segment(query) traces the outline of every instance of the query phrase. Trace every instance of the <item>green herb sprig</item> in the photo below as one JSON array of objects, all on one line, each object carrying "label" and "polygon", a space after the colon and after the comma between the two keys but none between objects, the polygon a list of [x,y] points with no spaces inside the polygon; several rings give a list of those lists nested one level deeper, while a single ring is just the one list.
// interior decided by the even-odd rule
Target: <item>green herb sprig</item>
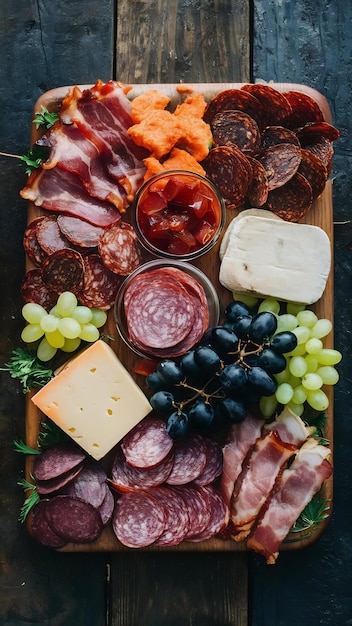
[{"label": "green herb sprig", "polygon": [[2,368],[0,370],[9,372],[12,378],[16,379],[21,383],[24,393],[28,393],[33,387],[43,387],[54,375],[53,370],[49,369],[42,364],[33,352],[25,348],[18,348],[13,351],[10,361]]},{"label": "green herb sprig", "polygon": [[55,112],[49,112],[47,108],[42,105],[41,110],[35,113],[35,116],[32,122],[36,127],[37,129],[42,126],[48,129],[52,127],[59,119],[59,114]]},{"label": "green herb sprig", "polygon": [[[17,484],[22,487],[26,493],[31,492],[27,496],[20,510],[19,521],[22,523],[24,523],[30,511],[34,506],[39,501],[40,497],[36,487],[34,483],[30,483],[30,482],[23,478],[19,479]],[[34,480],[32,475],[31,478]]]},{"label": "green herb sprig", "polygon": [[[305,539],[310,537],[322,522],[329,517],[329,512],[330,508],[329,501],[325,498],[321,496],[317,496],[311,500],[304,509],[295,523],[291,528],[289,533],[293,535],[285,540],[286,543],[291,543]],[[304,533],[304,537],[300,534],[298,537],[293,536],[298,533]]]}]

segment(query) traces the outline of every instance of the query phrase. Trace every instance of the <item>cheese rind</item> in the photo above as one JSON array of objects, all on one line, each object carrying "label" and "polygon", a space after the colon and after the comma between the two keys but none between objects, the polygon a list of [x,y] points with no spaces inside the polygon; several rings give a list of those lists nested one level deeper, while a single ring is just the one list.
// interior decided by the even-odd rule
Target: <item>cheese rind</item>
[{"label": "cheese rind", "polygon": [[117,357],[113,350],[102,340],[98,340],[74,358],[50,381],[32,397],[33,403],[89,454],[96,460],[100,460],[140,421],[152,410],[149,401]]},{"label": "cheese rind", "polygon": [[331,248],[330,241],[325,231],[316,226],[269,219],[253,215],[234,219],[230,224],[230,231],[220,265],[219,279],[221,284],[232,292],[256,294],[263,297],[272,297],[279,300],[296,302],[308,305],[317,301],[323,294],[331,267]]}]

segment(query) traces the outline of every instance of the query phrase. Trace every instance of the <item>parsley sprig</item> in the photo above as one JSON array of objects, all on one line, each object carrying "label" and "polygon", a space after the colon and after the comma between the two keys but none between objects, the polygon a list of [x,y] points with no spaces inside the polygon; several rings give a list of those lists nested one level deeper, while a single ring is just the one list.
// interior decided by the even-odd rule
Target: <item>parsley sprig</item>
[{"label": "parsley sprig", "polygon": [[55,112],[49,112],[47,108],[42,105],[41,110],[35,113],[35,116],[32,122],[35,125],[37,129],[42,126],[48,129],[52,127],[59,119],[59,114]]}]

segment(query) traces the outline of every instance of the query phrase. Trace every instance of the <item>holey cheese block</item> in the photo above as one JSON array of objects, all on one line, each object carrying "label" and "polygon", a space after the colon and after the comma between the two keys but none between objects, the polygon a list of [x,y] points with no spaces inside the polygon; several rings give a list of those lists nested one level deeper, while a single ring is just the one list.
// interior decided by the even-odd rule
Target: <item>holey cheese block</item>
[{"label": "holey cheese block", "polygon": [[99,340],[70,361],[54,378],[32,397],[33,403],[91,456],[97,460],[101,459],[140,421],[152,410],[147,398],[121,363],[112,349],[104,341]]},{"label": "holey cheese block", "polygon": [[279,300],[296,302],[309,305],[318,301],[324,292],[331,266],[331,244],[326,232],[317,226],[306,224],[289,222],[276,218],[268,217],[270,213],[264,210],[248,211],[241,212],[230,224],[223,240],[220,252],[221,260],[219,278],[221,285],[236,293],[258,294],[264,297],[272,297]]}]

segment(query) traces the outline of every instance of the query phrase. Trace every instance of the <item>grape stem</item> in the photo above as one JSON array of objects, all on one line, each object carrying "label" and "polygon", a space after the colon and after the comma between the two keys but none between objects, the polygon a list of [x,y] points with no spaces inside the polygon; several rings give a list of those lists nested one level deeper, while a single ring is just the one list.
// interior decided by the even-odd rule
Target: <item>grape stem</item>
[{"label": "grape stem", "polygon": [[209,403],[211,398],[216,398],[221,399],[225,397],[225,395],[221,387],[219,387],[211,393],[206,393],[206,387],[214,380],[211,377],[205,384],[202,389],[199,389],[190,385],[185,381],[180,381],[179,386],[186,388],[195,392],[193,396],[182,402],[178,406],[179,412],[182,412],[183,408],[190,403],[192,403],[200,397],[204,398],[205,403]]}]

